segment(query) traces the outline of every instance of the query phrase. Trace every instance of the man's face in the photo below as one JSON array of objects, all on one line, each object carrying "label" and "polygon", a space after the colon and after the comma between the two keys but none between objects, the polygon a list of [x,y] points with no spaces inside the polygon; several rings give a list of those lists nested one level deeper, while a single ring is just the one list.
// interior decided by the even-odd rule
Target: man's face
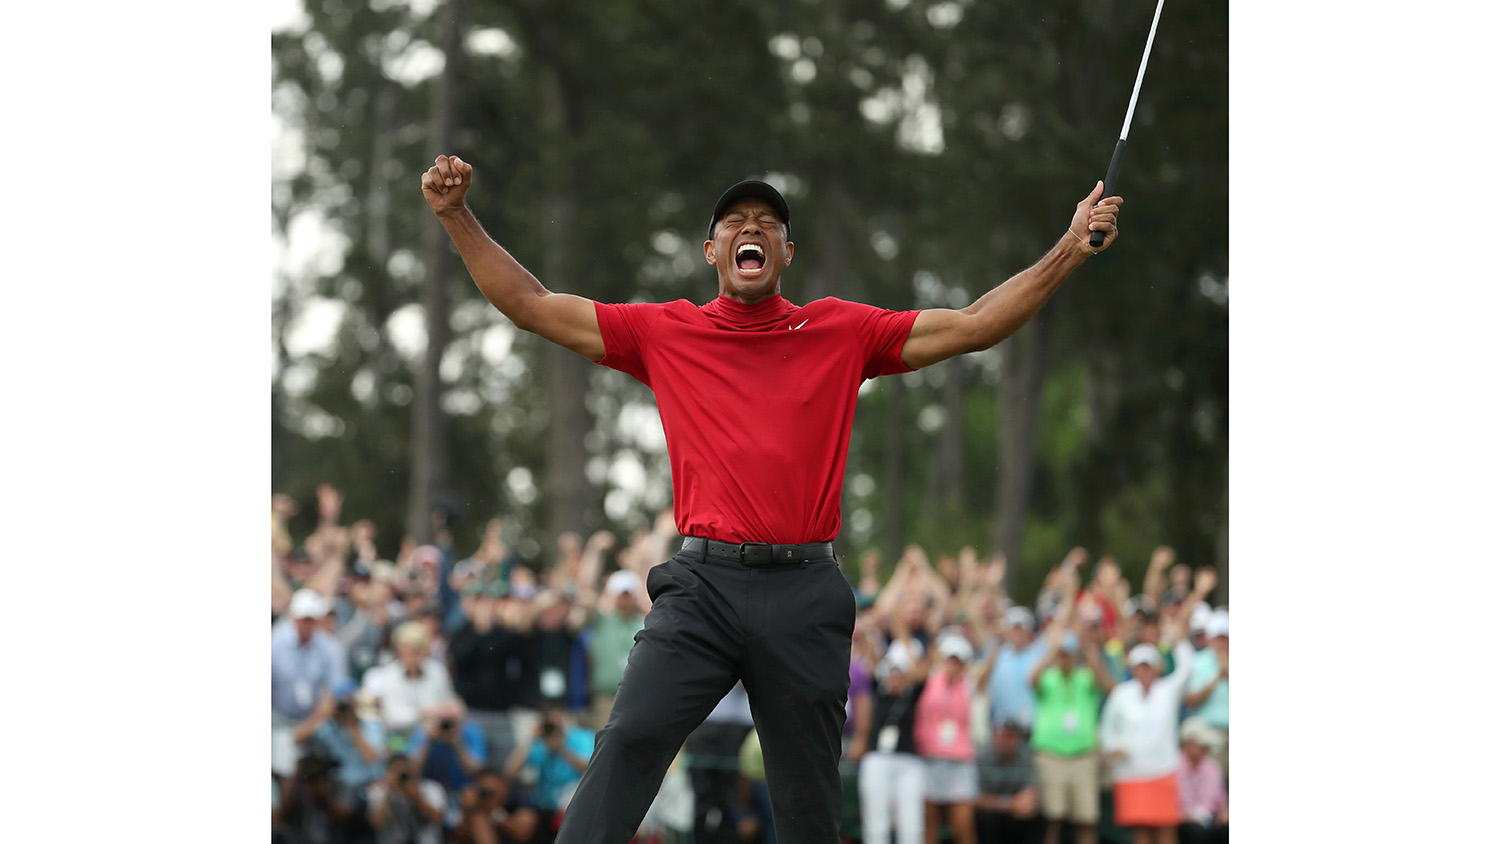
[{"label": "man's face", "polygon": [[747,304],[760,301],[779,292],[779,278],[782,271],[791,261],[795,245],[786,240],[783,224],[768,202],[759,199],[747,198],[733,203],[715,226],[713,239],[704,243],[705,259],[718,270],[720,295]]},{"label": "man's face", "polygon": [[1217,636],[1209,641],[1209,645],[1221,659],[1228,656],[1229,649],[1229,638],[1226,636]]},{"label": "man's face", "polygon": [[570,610],[570,605],[560,600],[549,605],[539,614],[537,623],[539,628],[546,631],[555,631],[562,627]]},{"label": "man's face", "polygon": [[618,594],[615,599],[615,609],[618,614],[622,616],[630,616],[636,614],[639,609],[638,602],[632,591],[626,590]]},{"label": "man's face", "polygon": [[1150,619],[1142,622],[1139,631],[1139,641],[1149,644],[1158,644],[1160,639],[1160,627],[1158,622],[1154,619]]},{"label": "man's face", "polygon": [[320,619],[312,618],[299,618],[294,620],[299,640],[304,643],[308,641],[319,626]]},{"label": "man's face", "polygon": [[412,643],[403,642],[396,647],[398,659],[407,670],[415,670],[419,668],[427,655],[424,648]]},{"label": "man's face", "polygon": [[1005,636],[1008,643],[1014,648],[1019,650],[1030,644],[1031,638],[1030,634],[1024,626],[1020,624],[1013,624],[1006,629]]},{"label": "man's face", "polygon": [[1020,733],[1012,729],[1002,729],[996,735],[996,747],[1000,754],[1005,757],[1013,756],[1018,750],[1021,740]]}]

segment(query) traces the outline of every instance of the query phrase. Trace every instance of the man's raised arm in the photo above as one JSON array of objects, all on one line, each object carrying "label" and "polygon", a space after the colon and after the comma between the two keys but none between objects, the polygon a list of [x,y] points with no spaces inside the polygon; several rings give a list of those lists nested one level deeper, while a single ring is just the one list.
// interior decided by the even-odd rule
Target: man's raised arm
[{"label": "man's raised arm", "polygon": [[[1067,234],[1038,262],[987,293],[963,310],[929,309],[920,312],[903,347],[901,358],[910,367],[921,368],[960,354],[990,348],[1015,332],[1038,312],[1065,278],[1090,255],[1108,248],[1117,236],[1116,218],[1123,199],[1112,196],[1095,206],[1104,187],[1100,181],[1089,195],[1078,204]],[[1090,231],[1104,231],[1105,243],[1097,251],[1087,244]]]},{"label": "man's raised arm", "polygon": [[422,177],[423,194],[458,249],[471,276],[485,297],[518,327],[535,333],[596,362],[604,357],[605,349],[593,302],[583,297],[549,292],[503,248],[487,235],[464,201],[472,180],[473,166],[455,156],[440,155]]}]

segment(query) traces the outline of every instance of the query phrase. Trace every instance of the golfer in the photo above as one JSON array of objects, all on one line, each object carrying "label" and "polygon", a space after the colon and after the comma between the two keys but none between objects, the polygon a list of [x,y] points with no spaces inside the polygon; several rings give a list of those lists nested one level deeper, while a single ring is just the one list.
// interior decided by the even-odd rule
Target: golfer
[{"label": "golfer", "polygon": [[781,296],[780,277],[794,258],[788,206],[773,186],[749,180],[731,186],[714,205],[704,257],[717,273],[718,295],[710,303],[606,304],[548,290],[487,235],[464,201],[474,173],[471,164],[444,154],[422,177],[423,194],[449,234],[482,294],[517,326],[646,383],[656,394],[672,471],[676,527],[687,540],[676,557],[650,570],[646,586],[654,603],[629,655],[616,700],[558,832],[558,844],[625,844],[634,836],[682,742],[739,679],[744,682],[762,745],[777,837],[784,844],[835,844],[843,802],[838,769],[856,601],[836,562],[832,542],[839,532],[841,491],[857,391],[865,378],[907,372],[967,352],[988,349],[1020,328],[1091,253],[1090,231],[1103,231],[1106,249],[1115,239],[1120,197],[1101,200],[1102,182],[1076,207],[1069,229],[1042,259],[962,310],[891,311],[830,298],[798,306]]}]

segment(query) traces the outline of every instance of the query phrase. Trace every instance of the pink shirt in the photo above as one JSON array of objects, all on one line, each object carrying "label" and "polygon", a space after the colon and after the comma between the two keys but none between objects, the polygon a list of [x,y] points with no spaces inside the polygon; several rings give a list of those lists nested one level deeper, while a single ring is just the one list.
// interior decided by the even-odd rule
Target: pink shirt
[{"label": "pink shirt", "polygon": [[1177,772],[1177,784],[1180,802],[1184,816],[1191,819],[1216,816],[1219,810],[1227,806],[1227,798],[1221,766],[1213,757],[1205,756],[1195,768],[1183,754]]},{"label": "pink shirt", "polygon": [[965,762],[976,760],[976,753],[970,734],[971,701],[972,697],[971,682],[962,672],[947,679],[941,671],[935,671],[929,677],[915,707],[914,738],[918,755]]}]

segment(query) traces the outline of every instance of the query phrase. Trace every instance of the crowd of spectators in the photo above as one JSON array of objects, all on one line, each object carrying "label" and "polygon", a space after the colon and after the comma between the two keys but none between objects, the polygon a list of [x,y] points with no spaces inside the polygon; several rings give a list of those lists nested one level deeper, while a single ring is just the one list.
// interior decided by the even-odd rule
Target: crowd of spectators
[{"label": "crowd of spectators", "polygon": [[[490,521],[475,552],[460,558],[453,544],[454,506],[433,508],[433,545],[403,544],[393,560],[379,557],[373,524],[342,525],[342,496],[325,484],[317,489],[317,527],[298,544],[287,531],[298,504],[281,494],[272,501],[272,839],[287,844],[550,844],[603,725],[650,602],[644,584],[650,567],[671,557],[679,540],[669,512],[623,543],[607,532],[557,537],[553,562],[535,571],[507,548],[500,519]],[[850,688],[844,744],[845,839],[880,844],[1100,841],[1169,842],[1228,841],[1228,610],[1209,607],[1217,574],[1177,563],[1168,547],[1154,552],[1139,593],[1134,593],[1114,560],[1073,549],[1028,603],[1007,594],[1005,558],[982,559],[971,547],[932,562],[920,548],[909,547],[883,583],[878,553],[862,554],[851,585],[860,607],[851,649]],[[775,838],[764,768],[747,694],[737,685],[687,740],[640,829],[638,843],[773,844]]]}]

